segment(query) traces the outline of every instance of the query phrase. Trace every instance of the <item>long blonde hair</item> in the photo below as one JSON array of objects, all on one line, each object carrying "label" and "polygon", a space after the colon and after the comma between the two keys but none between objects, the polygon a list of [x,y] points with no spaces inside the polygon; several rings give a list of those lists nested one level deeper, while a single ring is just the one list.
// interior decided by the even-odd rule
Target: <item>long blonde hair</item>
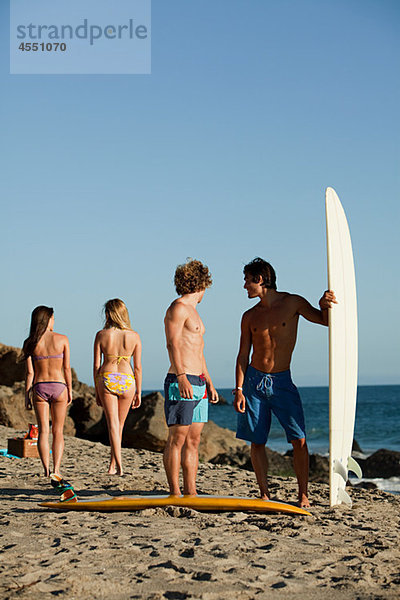
[{"label": "long blonde hair", "polygon": [[128,309],[123,301],[117,298],[106,301],[104,306],[105,320],[105,328],[115,327],[119,329],[132,329],[129,317]]}]

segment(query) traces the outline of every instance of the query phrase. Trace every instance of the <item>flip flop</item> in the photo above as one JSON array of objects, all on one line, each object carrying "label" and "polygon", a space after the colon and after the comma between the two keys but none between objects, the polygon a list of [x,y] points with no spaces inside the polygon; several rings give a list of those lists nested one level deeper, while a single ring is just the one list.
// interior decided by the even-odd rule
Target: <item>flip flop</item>
[{"label": "flip flop", "polygon": [[63,493],[67,490],[73,489],[73,488],[72,484],[63,479],[62,477],[51,473],[50,478],[50,482],[53,488],[54,488],[61,493]]},{"label": "flip flop", "polygon": [[71,487],[61,494],[60,501],[61,502],[77,502],[78,500],[77,496],[75,492]]}]

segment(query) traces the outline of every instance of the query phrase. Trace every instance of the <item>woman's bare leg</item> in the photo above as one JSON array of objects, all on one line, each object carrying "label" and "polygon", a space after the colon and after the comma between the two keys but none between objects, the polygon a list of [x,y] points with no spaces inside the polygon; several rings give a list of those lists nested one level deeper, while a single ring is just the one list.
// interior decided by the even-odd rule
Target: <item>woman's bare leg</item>
[{"label": "woman's bare leg", "polygon": [[120,439],[120,443],[122,443],[122,437],[124,425],[130,410],[135,392],[135,386],[132,386],[126,394],[119,396],[118,408],[119,428]]},{"label": "woman's bare leg", "polygon": [[68,396],[67,389],[64,391],[57,400],[53,400],[50,405],[52,424],[52,433],[53,439],[52,443],[53,463],[53,470],[55,475],[61,475],[60,471],[60,467],[64,449],[64,441],[63,432],[65,420],[67,412],[67,406]]},{"label": "woman's bare leg", "polygon": [[[122,395],[118,397],[118,409],[119,431],[119,446],[121,449],[122,441],[122,437],[124,425],[130,409],[133,399],[134,393],[129,390],[129,394]],[[111,451],[110,464],[108,474],[118,474],[123,475],[122,471],[118,473],[115,456],[111,446]]]},{"label": "woman's bare leg", "polygon": [[121,454],[121,441],[123,426],[133,399],[134,393],[134,386],[127,393],[120,396],[110,393],[104,388],[99,390],[99,392],[107,422],[108,427],[111,452],[111,459],[108,473],[121,475],[123,474]]},{"label": "woman's bare leg", "polygon": [[33,402],[34,408],[38,424],[38,452],[44,468],[44,474],[47,478],[50,474],[49,459],[49,406],[47,402],[43,400],[34,393]]}]

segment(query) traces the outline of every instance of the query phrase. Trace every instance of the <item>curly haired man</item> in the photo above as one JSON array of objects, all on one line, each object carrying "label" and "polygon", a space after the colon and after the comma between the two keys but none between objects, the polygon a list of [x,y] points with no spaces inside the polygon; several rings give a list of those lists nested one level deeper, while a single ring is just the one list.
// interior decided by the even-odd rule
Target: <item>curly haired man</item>
[{"label": "curly haired man", "polygon": [[180,495],[179,474],[181,465],[183,474],[183,495],[196,495],[196,478],[198,466],[198,449],[202,430],[208,419],[208,397],[212,403],[218,402],[218,396],[208,372],[204,355],[204,344],[203,337],[205,330],[203,323],[197,311],[197,306],[201,301],[207,288],[211,286],[212,280],[207,266],[196,260],[190,260],[176,268],[174,281],[177,293],[180,297],[173,301],[166,313],[164,322],[167,346],[170,362],[170,366],[164,383],[165,401],[165,413],[169,434],[164,453],[164,464],[171,495]]}]

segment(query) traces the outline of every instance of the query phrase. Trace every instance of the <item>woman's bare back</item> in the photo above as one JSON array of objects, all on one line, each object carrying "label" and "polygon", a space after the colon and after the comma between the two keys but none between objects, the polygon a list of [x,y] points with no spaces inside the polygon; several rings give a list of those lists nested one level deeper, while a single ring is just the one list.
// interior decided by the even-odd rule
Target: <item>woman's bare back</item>
[{"label": "woman's bare back", "polygon": [[100,368],[100,372],[107,371],[112,371],[124,373],[131,373],[132,371],[130,360],[134,352],[139,339],[138,334],[132,330],[123,330],[111,327],[104,329],[98,332],[96,337],[103,355],[103,363]]},{"label": "woman's bare back", "polygon": [[35,348],[32,357],[33,367],[35,375],[34,382],[43,381],[56,381],[65,382],[64,371],[65,355],[68,350],[68,340],[66,336],[50,331],[46,331],[41,338]]}]

